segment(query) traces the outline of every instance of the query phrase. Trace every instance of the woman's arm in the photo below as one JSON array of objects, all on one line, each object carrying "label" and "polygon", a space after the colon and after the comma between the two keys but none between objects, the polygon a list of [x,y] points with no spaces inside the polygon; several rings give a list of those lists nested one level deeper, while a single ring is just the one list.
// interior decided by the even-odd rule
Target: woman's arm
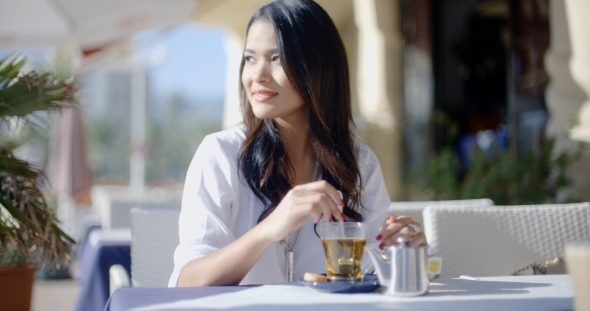
[{"label": "woman's arm", "polygon": [[187,264],[181,272],[177,284],[179,287],[192,286],[215,285],[238,285],[244,277],[259,259],[265,250],[273,241],[265,236],[260,225],[258,225],[236,240],[225,247],[203,257],[197,259]]},{"label": "woman's arm", "polygon": [[302,226],[310,216],[316,224],[322,218],[328,223],[332,217],[343,221],[343,216],[339,208],[343,203],[337,190],[324,180],[294,187],[285,197],[273,212],[264,220],[239,238],[222,248],[188,263],[180,273],[177,286],[230,285],[239,284],[244,277],[250,270],[262,255],[266,248],[272,243],[284,239],[288,234]]}]

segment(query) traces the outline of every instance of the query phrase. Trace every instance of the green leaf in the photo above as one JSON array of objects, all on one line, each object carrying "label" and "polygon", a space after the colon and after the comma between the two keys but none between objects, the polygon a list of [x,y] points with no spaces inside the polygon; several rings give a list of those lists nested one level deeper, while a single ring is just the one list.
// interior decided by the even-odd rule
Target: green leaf
[{"label": "green leaf", "polygon": [[[70,253],[71,245],[76,242],[59,227],[59,223],[53,210],[44,198],[45,182],[47,178],[42,170],[34,167],[28,162],[14,156],[12,149],[16,146],[14,141],[0,137],[0,267],[8,262],[19,263],[24,258],[33,259],[46,266],[53,267],[66,262]],[[16,117],[28,122],[30,118],[35,119],[34,114],[39,111],[56,111],[77,105],[75,98],[78,87],[73,80],[59,80],[51,73],[20,72],[25,64],[25,59],[20,59],[19,54],[13,54],[0,61],[0,120],[6,121],[10,118]]]},{"label": "green leaf", "polygon": [[25,59],[22,59],[22,60],[16,63],[17,64],[13,64],[8,68],[10,68],[3,76],[10,78],[14,78],[19,72],[21,68],[25,65],[26,62]]},{"label": "green leaf", "polygon": [[538,204],[556,201],[559,192],[563,189],[572,186],[573,182],[567,173],[572,164],[580,158],[582,145],[573,153],[555,151],[555,139],[548,139],[541,150],[537,153],[530,150],[517,157],[513,157],[508,150],[490,150],[486,152],[479,149],[472,150],[469,167],[461,167],[456,164],[458,159],[448,147],[429,159],[419,182],[423,184],[428,191],[434,193],[436,199],[452,200],[457,199],[466,199],[489,198],[499,205],[528,204]]},{"label": "green leaf", "polygon": [[4,59],[0,61],[0,76],[6,76],[7,73],[13,65],[14,62],[18,59],[19,55],[20,54],[14,53]]}]

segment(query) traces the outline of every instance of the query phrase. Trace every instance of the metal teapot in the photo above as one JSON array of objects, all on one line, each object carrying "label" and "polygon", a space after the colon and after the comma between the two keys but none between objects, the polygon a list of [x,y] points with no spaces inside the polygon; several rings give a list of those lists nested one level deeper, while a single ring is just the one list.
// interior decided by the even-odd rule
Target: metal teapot
[{"label": "metal teapot", "polygon": [[381,285],[386,287],[385,293],[392,296],[405,297],[416,296],[424,294],[428,291],[429,282],[427,266],[428,261],[427,246],[409,246],[409,238],[405,237],[400,237],[397,239],[398,245],[386,247],[383,252],[375,248],[369,247],[365,248],[374,264]]}]

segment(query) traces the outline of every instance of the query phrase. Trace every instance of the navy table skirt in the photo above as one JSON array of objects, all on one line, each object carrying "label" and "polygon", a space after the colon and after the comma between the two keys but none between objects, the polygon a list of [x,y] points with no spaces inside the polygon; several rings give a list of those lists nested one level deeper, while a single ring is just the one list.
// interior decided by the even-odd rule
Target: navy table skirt
[{"label": "navy table skirt", "polygon": [[110,294],[109,289],[109,270],[112,265],[119,264],[123,266],[130,276],[130,268],[131,264],[130,253],[130,233],[129,240],[123,239],[110,240],[108,238],[99,238],[92,242],[85,241],[79,257],[80,263],[80,269],[77,277],[81,284],[81,288],[75,308],[75,311],[103,311]]}]

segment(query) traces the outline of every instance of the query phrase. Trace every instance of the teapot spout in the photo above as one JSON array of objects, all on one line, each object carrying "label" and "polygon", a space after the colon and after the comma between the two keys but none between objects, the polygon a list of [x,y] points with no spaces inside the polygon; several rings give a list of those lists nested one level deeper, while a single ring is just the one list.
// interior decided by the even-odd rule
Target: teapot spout
[{"label": "teapot spout", "polygon": [[382,255],[381,250],[373,247],[367,247],[365,248],[371,259],[375,267],[376,271],[379,281],[382,286],[389,286],[391,277],[391,269],[392,269],[390,260],[389,260]]}]

